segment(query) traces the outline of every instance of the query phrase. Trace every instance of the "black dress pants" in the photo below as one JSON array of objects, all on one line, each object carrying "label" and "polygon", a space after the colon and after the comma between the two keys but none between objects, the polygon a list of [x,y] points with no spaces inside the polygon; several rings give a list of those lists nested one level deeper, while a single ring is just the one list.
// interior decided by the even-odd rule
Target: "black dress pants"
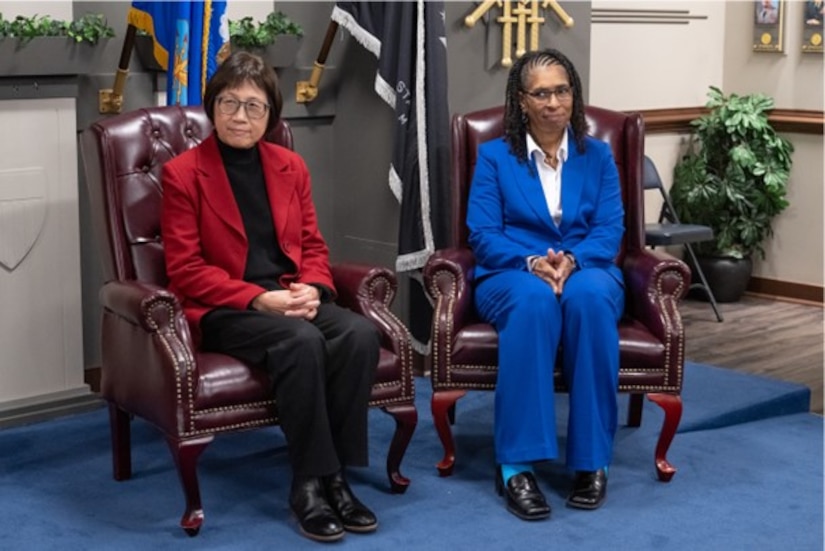
[{"label": "black dress pants", "polygon": [[331,303],[320,304],[316,318],[310,321],[267,312],[221,308],[209,312],[201,320],[203,350],[225,353],[267,371],[272,378],[281,427],[287,441],[289,459],[295,477],[311,477],[332,474],[347,465],[364,467],[368,461],[367,430],[367,409],[372,384],[379,357],[380,338],[377,329],[365,317]]}]

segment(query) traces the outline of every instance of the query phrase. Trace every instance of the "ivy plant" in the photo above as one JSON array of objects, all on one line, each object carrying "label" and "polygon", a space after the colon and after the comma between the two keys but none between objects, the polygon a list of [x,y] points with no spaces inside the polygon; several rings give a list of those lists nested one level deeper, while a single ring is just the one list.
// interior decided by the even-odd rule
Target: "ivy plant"
[{"label": "ivy plant", "polygon": [[773,235],[772,221],[789,205],[786,195],[792,162],[793,145],[786,139],[778,135],[769,122],[767,113],[775,107],[772,97],[757,93],[741,96],[735,94],[725,95],[719,88],[710,87],[707,105],[709,112],[691,123],[694,129],[687,151],[675,168],[671,196],[680,222],[708,225],[714,230],[714,240],[696,244],[697,253],[705,255],[747,258],[758,252],[764,259],[763,241]]},{"label": "ivy plant", "polygon": [[278,35],[286,35],[303,36],[303,28],[292,21],[283,13],[278,11],[269,13],[264,21],[257,22],[250,16],[235,21],[229,20],[229,30],[231,43],[240,48],[262,48],[274,43]]},{"label": "ivy plant", "polygon": [[86,42],[91,44],[95,44],[100,40],[104,38],[113,38],[115,35],[113,28],[109,26],[105,17],[100,14],[86,14],[80,18],[66,24],[66,35],[71,38],[76,42]]},{"label": "ivy plant", "polygon": [[77,42],[84,42],[94,45],[101,39],[115,36],[114,29],[108,25],[105,17],[100,14],[88,14],[74,21],[70,22],[54,19],[46,15],[42,16],[36,15],[30,17],[18,16],[11,20],[5,20],[0,13],[0,38],[16,38],[26,43],[38,37],[67,37]]}]

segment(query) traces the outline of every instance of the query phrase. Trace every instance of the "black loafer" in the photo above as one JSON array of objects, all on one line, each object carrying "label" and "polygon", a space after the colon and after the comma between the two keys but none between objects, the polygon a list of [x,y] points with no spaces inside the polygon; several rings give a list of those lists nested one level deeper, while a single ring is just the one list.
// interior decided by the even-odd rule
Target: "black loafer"
[{"label": "black loafer", "polygon": [[360,533],[374,532],[378,526],[378,522],[374,513],[355,497],[341,471],[323,478],[328,503],[337,514],[345,530]]},{"label": "black loafer", "polygon": [[291,508],[298,520],[301,533],[310,539],[321,542],[331,542],[339,540],[344,536],[344,529],[337,515],[328,502],[320,477],[293,479],[289,502]]},{"label": "black loafer", "polygon": [[539,520],[549,518],[551,509],[542,493],[532,472],[523,472],[513,476],[504,484],[500,467],[496,477],[496,490],[499,495],[506,493],[507,510],[523,520]]},{"label": "black loafer", "polygon": [[574,508],[590,510],[599,508],[603,503],[606,497],[607,480],[607,476],[604,469],[600,469],[596,471],[581,471],[576,473],[573,488],[567,500],[567,505]]}]

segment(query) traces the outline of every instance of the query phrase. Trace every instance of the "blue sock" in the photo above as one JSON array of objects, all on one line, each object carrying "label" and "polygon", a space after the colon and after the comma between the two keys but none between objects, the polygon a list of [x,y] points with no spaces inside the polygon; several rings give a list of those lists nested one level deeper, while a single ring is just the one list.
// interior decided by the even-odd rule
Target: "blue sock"
[{"label": "blue sock", "polygon": [[502,478],[505,484],[508,482],[511,477],[517,474],[524,472],[533,472],[532,464],[513,463],[513,464],[501,464],[502,474]]}]

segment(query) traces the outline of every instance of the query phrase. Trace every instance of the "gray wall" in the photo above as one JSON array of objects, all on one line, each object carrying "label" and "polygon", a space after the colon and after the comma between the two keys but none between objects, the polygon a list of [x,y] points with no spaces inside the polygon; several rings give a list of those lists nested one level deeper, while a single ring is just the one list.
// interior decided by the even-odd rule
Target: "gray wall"
[{"label": "gray wall", "polygon": [[[372,91],[377,61],[342,28],[338,31],[321,80],[319,97],[310,104],[295,103],[295,82],[308,79],[329,23],[333,2],[278,2],[273,5],[304,27],[305,33],[294,66],[279,70],[285,101],[283,116],[292,123],[297,151],[306,159],[313,178],[314,195],[321,229],[330,245],[334,261],[354,261],[394,266],[399,208],[387,184],[393,120],[391,109]],[[500,55],[499,29],[491,27],[490,39],[483,20],[470,29],[463,25],[464,18],[476,7],[476,2],[446,2],[450,113],[466,112],[502,103],[507,70],[496,63]],[[74,2],[75,17],[88,11],[105,14],[119,36],[108,44],[99,73],[81,77],[78,105],[78,131],[101,117],[97,110],[98,89],[111,88],[126,26],[127,2]],[[102,281],[98,248],[90,225],[84,178],[81,170],[81,238],[83,282],[85,364],[90,367],[99,365],[99,310],[97,294]],[[542,47],[555,47],[569,55],[581,73],[587,95],[590,61],[590,2],[561,2],[576,23],[572,29],[566,29],[550,14],[541,36]],[[156,81],[154,74],[145,73],[133,54],[125,95],[125,111],[153,104]],[[406,282],[402,277],[402,290],[394,308],[405,321],[408,313]]]}]

